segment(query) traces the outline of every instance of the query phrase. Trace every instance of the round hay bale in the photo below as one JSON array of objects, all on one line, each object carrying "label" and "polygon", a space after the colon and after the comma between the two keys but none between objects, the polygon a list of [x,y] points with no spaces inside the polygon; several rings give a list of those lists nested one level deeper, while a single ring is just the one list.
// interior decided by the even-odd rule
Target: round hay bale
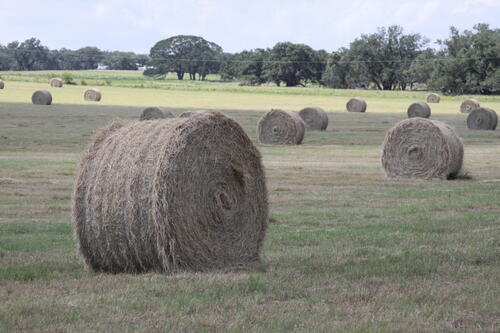
[{"label": "round hay bale", "polygon": [[435,93],[431,93],[429,94],[428,94],[426,99],[427,103],[439,103],[440,101],[440,95],[439,95]]},{"label": "round hay bale", "polygon": [[141,121],[146,120],[161,119],[170,118],[174,118],[175,116],[172,112],[163,109],[159,107],[149,107],[145,109],[142,111],[140,118]]},{"label": "round hay bale", "polygon": [[352,112],[365,112],[367,108],[367,104],[363,99],[355,97],[356,98],[351,98],[347,103],[346,105],[347,111]]},{"label": "round hay bale", "polygon": [[429,118],[431,115],[431,110],[428,104],[424,102],[416,102],[411,104],[408,108],[407,112],[408,118],[420,117],[421,118]]},{"label": "round hay bale", "polygon": [[72,221],[80,252],[87,266],[95,271],[116,272],[141,272],[153,270],[169,273],[181,271],[205,271],[237,267],[260,261],[260,252],[268,222],[268,205],[264,170],[259,152],[239,124],[222,114],[213,112],[200,116],[159,121],[115,122],[98,133],[82,159],[79,176],[74,189]]},{"label": "round hay bale", "polygon": [[52,78],[50,81],[50,86],[53,87],[62,87],[63,85],[63,80],[59,78]]},{"label": "round hay bale", "polygon": [[291,144],[293,145],[300,144],[304,138],[305,130],[305,125],[303,120],[297,113],[274,109],[265,114],[258,122],[257,131],[260,143],[264,144],[279,145]]},{"label": "round hay bale", "polygon": [[463,113],[469,113],[474,110],[480,108],[480,104],[477,100],[473,99],[467,99],[462,102],[460,106],[460,112]]},{"label": "round hay bale", "polygon": [[50,92],[46,90],[37,90],[39,91],[35,91],[32,96],[32,102],[33,104],[42,105],[50,105],[52,102],[52,96]]},{"label": "round hay bale", "polygon": [[5,86],[3,81],[1,79],[0,82],[0,89],[4,89],[4,85]]},{"label": "round hay bale", "polygon": [[89,88],[91,89],[86,90],[84,94],[84,100],[87,101],[93,101],[98,102],[100,101],[102,96],[100,91],[99,90],[94,88]]},{"label": "round hay bale", "polygon": [[467,118],[467,128],[474,130],[495,130],[497,125],[498,119],[497,114],[494,110],[486,108],[477,108],[470,112]]},{"label": "round hay bale", "polygon": [[445,179],[454,177],[461,170],[463,159],[463,145],[460,139],[453,129],[443,122],[421,118],[412,118],[399,122],[387,132],[383,144],[383,149],[381,161],[386,173],[388,177],[417,178],[438,178]]},{"label": "round hay bale", "polygon": [[204,110],[189,110],[191,111],[186,111],[180,114],[179,117],[181,118],[185,118],[194,116],[207,113],[211,111]]},{"label": "round hay bale", "polygon": [[328,125],[328,116],[326,112],[322,108],[318,107],[307,107],[299,111],[299,115],[305,123],[306,129],[311,130],[325,130]]}]

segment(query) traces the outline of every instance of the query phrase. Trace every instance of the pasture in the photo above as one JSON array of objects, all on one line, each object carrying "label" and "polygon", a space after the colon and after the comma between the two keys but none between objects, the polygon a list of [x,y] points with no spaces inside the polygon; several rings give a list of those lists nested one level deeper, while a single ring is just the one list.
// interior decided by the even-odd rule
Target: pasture
[{"label": "pasture", "polygon": [[[432,119],[441,120],[456,128],[464,143],[465,157],[462,175],[457,181],[386,179],[380,163],[380,147],[387,129],[406,117],[406,108],[411,102],[425,99],[426,92],[344,91],[316,88],[241,87],[232,83],[145,80],[141,89],[134,73],[110,73],[130,77],[123,85],[119,79],[98,88],[104,93],[101,103],[83,102],[84,85],[50,88],[47,82],[19,76],[17,81],[8,81],[2,72],[7,87],[0,91],[0,331],[103,331],[268,332],[388,331],[411,332],[498,332],[500,328],[500,157],[500,131],[471,131],[466,128],[466,116],[457,112],[464,97],[442,97],[441,103],[432,105]],[[263,265],[242,271],[168,276],[156,273],[138,274],[98,274],[86,271],[76,250],[70,222],[72,188],[78,169],[78,159],[94,132],[115,118],[138,118],[144,106],[167,106],[177,115],[187,109],[218,109],[238,121],[256,143],[256,122],[270,107],[296,110],[313,105],[323,107],[329,114],[329,126],[325,132],[307,132],[303,144],[298,146],[258,146],[265,165],[270,203],[270,223],[262,253]],[[364,97],[368,104],[367,114],[346,113],[345,102],[352,96]],[[35,89],[47,89],[53,93],[53,106],[42,106],[28,104]],[[477,97],[482,105],[500,111],[500,97]]]}]

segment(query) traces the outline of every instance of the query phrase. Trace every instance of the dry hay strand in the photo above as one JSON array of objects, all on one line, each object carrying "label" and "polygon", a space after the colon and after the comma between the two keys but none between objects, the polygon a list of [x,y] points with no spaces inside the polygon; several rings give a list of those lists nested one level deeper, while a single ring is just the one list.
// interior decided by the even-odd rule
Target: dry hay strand
[{"label": "dry hay strand", "polygon": [[44,105],[50,105],[52,102],[52,96],[50,92],[46,90],[38,90],[34,92],[32,96],[32,102],[33,104]]},{"label": "dry hay strand", "polygon": [[469,114],[467,118],[467,128],[474,130],[495,130],[497,125],[498,119],[497,114],[494,110],[487,108],[479,108],[472,110]]},{"label": "dry hay strand", "polygon": [[98,89],[94,88],[90,88],[84,92],[84,100],[87,101],[93,101],[98,102],[101,100],[102,96],[101,92]]},{"label": "dry hay strand", "polygon": [[284,145],[288,144],[292,145],[296,145],[301,143],[304,137],[305,131],[305,125],[303,120],[297,113],[281,110],[273,109],[265,114],[258,122],[257,131],[260,143],[264,144],[279,145]]},{"label": "dry hay strand", "polygon": [[322,108],[318,107],[306,107],[299,111],[299,115],[305,123],[306,129],[311,130],[325,130],[328,125],[328,116],[326,112]]},{"label": "dry hay strand", "polygon": [[80,173],[74,188],[72,220],[79,250],[87,266],[95,271],[116,272],[130,272],[159,271],[169,273],[181,271],[203,271],[247,267],[260,261],[260,252],[268,222],[268,203],[264,170],[259,152],[238,123],[220,113],[212,112],[200,116],[159,121],[114,122],[97,134],[81,161]]},{"label": "dry hay strand", "polygon": [[420,117],[421,118],[429,118],[431,115],[431,111],[430,107],[427,103],[423,102],[416,102],[411,104],[408,108],[407,112],[408,118]]},{"label": "dry hay strand", "polygon": [[186,118],[198,115],[202,115],[206,113],[210,113],[210,111],[204,110],[189,110],[184,112],[179,115],[180,118]]},{"label": "dry hay strand", "polygon": [[426,100],[427,103],[439,103],[440,101],[440,95],[439,95],[435,93],[431,93],[427,95]]},{"label": "dry hay strand", "polygon": [[405,178],[420,178],[427,179],[434,178],[447,179],[452,178],[457,175],[462,166],[464,152],[462,142],[454,130],[443,122],[421,118],[412,118],[399,122],[387,132],[383,144],[383,149],[381,161],[386,173],[388,177]]},{"label": "dry hay strand", "polygon": [[50,86],[53,87],[58,87],[58,88],[63,86],[63,80],[60,78],[52,78],[50,81]]},{"label": "dry hay strand", "polygon": [[460,106],[460,112],[463,113],[469,113],[474,110],[480,108],[480,104],[477,100],[473,99],[467,99],[463,101]]},{"label": "dry hay strand", "polygon": [[164,119],[167,118],[174,118],[175,116],[173,113],[167,110],[163,109],[159,107],[148,107],[141,112],[140,119],[141,121],[146,120]]},{"label": "dry hay strand", "polygon": [[356,98],[351,98],[347,103],[346,105],[347,111],[352,112],[365,112],[367,108],[367,104],[363,99],[355,97]]},{"label": "dry hay strand", "polygon": [[0,89],[4,89],[5,84],[4,83],[1,79],[0,81]]}]

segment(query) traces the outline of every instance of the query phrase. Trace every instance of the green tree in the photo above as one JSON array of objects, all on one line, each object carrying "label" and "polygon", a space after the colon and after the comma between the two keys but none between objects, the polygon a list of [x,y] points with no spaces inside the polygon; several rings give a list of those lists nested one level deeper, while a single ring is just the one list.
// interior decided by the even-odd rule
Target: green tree
[{"label": "green tree", "polygon": [[39,40],[35,38],[30,38],[21,43],[17,41],[12,42],[8,44],[7,48],[11,53],[16,62],[16,69],[22,70],[26,70],[45,69],[45,63],[47,59],[49,51],[47,47],[43,46]]},{"label": "green tree", "polygon": [[402,26],[391,26],[387,28],[379,28],[377,32],[372,34],[365,34],[351,43],[349,53],[353,60],[358,61],[372,82],[381,90],[390,90],[399,88],[404,90],[408,84],[407,76],[405,74],[421,49],[428,42],[419,34],[412,34],[404,35]]},{"label": "green tree", "polygon": [[427,85],[434,71],[436,59],[435,52],[433,49],[429,48],[428,49],[421,51],[418,55],[412,62],[408,70],[405,71],[406,79],[410,85],[410,89],[413,89],[413,87],[416,83],[423,84]]},{"label": "green tree", "polygon": [[368,76],[359,62],[354,60],[353,56],[350,56],[349,49],[345,48],[341,48],[337,52],[333,52],[327,59],[326,69],[323,74],[322,80],[325,85],[332,88],[365,88],[369,86],[370,82]]},{"label": "green tree", "polygon": [[500,94],[500,29],[490,29],[488,24],[478,24],[473,27],[473,31],[465,30],[462,34],[454,27],[450,27],[450,36],[448,39],[437,41],[444,49],[438,54],[440,60],[436,61],[436,68],[429,83],[431,88],[454,94],[476,93],[483,94]]},{"label": "green tree", "polygon": [[270,50],[268,60],[264,67],[268,81],[276,83],[279,86],[283,81],[288,87],[292,86],[303,85],[309,82],[317,82],[321,76],[318,76],[318,70],[320,59],[316,52],[309,46],[302,44],[295,44],[288,42],[278,43]]},{"label": "green tree", "polygon": [[184,78],[185,73],[189,74],[191,80],[195,80],[198,73],[201,79],[205,79],[206,75],[218,71],[223,51],[221,47],[214,43],[197,36],[179,35],[158,42],[150,49],[151,64],[155,69],[150,71],[145,71],[145,75],[163,75],[169,72],[175,72],[180,81]]}]

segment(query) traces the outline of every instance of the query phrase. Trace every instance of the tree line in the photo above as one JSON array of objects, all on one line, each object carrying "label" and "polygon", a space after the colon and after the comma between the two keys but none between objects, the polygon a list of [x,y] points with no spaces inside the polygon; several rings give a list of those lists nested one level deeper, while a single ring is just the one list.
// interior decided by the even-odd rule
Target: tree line
[{"label": "tree line", "polygon": [[488,24],[477,24],[470,30],[460,31],[451,26],[449,38],[436,41],[439,49],[429,47],[429,40],[419,34],[405,34],[401,26],[392,26],[377,29],[374,33],[361,35],[347,46],[330,53],[324,50],[315,50],[304,44],[281,42],[270,48],[249,50],[236,53],[225,53],[220,46],[201,37],[184,35],[174,36],[160,41],[151,48],[149,55],[141,55],[130,52],[102,51],[95,47],[86,47],[76,50],[50,50],[34,37],[21,43],[16,41],[0,47],[0,70],[83,69],[95,69],[99,63],[110,69],[136,69],[141,66],[147,65],[144,75],[161,78],[168,73],[175,73],[178,79],[205,80],[208,74],[219,74],[222,80],[235,80],[244,85],[257,85],[272,83],[289,87],[313,84],[336,88],[358,88],[388,90],[401,90],[424,88],[454,94],[474,93],[479,94],[500,94],[500,29],[491,29]]}]

